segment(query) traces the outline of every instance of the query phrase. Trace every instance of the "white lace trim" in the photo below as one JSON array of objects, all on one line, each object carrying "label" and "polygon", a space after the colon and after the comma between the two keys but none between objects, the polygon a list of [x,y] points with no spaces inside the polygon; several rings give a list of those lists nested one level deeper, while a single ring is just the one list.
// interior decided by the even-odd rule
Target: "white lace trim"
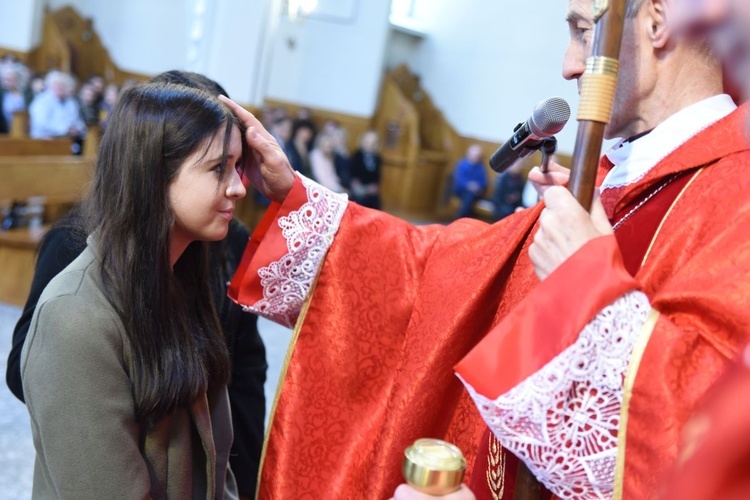
[{"label": "white lace trim", "polygon": [[287,216],[280,218],[278,222],[287,245],[288,253],[279,260],[258,270],[264,298],[252,305],[243,307],[244,311],[254,313],[286,326],[293,327],[298,315],[331,245],[347,206],[348,198],[345,194],[337,194],[300,175],[307,194],[307,202]]},{"label": "white lace trim", "polygon": [[507,393],[493,401],[477,393],[470,385],[463,381],[488,425],[502,445],[522,459],[537,478],[559,498],[608,499],[613,495],[618,434],[625,373],[640,330],[650,310],[648,298],[641,292],[630,292],[602,310],[584,329],[574,343],[540,370]]}]

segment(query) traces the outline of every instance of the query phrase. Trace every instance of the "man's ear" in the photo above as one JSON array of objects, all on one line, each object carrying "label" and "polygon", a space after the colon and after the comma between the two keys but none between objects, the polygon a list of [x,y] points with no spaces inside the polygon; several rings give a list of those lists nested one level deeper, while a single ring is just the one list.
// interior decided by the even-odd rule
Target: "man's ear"
[{"label": "man's ear", "polygon": [[647,30],[652,47],[659,49],[664,49],[672,36],[672,27],[670,23],[670,17],[675,15],[674,9],[669,0],[646,0],[646,4],[643,8],[647,10],[647,14],[643,22],[648,23]]}]

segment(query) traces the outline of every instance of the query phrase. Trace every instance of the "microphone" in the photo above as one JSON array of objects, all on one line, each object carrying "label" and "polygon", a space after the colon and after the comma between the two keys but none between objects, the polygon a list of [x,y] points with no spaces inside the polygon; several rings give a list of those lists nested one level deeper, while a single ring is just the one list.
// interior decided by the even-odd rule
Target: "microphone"
[{"label": "microphone", "polygon": [[538,103],[535,107],[530,118],[515,127],[513,136],[492,154],[489,161],[490,165],[494,171],[501,173],[521,158],[525,158],[543,146],[545,139],[562,130],[570,116],[570,108],[567,102],[559,97],[551,97]]}]

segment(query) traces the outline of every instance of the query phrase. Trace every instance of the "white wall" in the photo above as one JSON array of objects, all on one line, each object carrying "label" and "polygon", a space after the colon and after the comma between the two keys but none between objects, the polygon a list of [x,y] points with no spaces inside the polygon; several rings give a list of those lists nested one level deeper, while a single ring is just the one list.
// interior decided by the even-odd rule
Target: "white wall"
[{"label": "white wall", "polygon": [[[558,134],[559,151],[573,152],[576,128],[575,115],[578,101],[576,84],[562,79],[561,70],[568,34],[565,18],[568,3],[563,0],[551,2],[505,2],[482,0],[415,0],[414,21],[427,35],[412,69],[421,75],[423,85],[449,121],[462,135],[503,142],[510,136],[515,125],[529,117],[536,103],[548,97],[558,95],[570,103],[573,116],[563,132]],[[402,45],[397,52],[402,54],[405,49]]]},{"label": "white wall", "polygon": [[40,0],[0,0],[0,46],[24,52],[30,51],[36,44],[35,35],[38,39],[38,32],[42,31],[37,20],[40,16],[42,5]]},{"label": "white wall", "polygon": [[[310,17],[292,23],[282,13],[282,0],[207,0],[209,21],[197,60],[187,60],[194,0],[46,0],[53,10],[71,3],[82,15],[93,18],[96,29],[117,65],[123,69],[151,75],[172,68],[198,70],[222,83],[237,101],[258,105],[267,97],[360,116],[371,116],[376,106],[383,66],[408,61],[446,118],[463,135],[498,141],[508,139],[516,123],[526,119],[537,102],[555,94],[568,99],[575,116],[578,98],[575,84],[562,80],[560,73],[568,33],[564,20],[567,2],[501,2],[489,0],[415,0],[415,23],[427,36],[421,43],[401,34],[391,35],[388,20],[390,0],[318,0],[330,15],[346,5],[355,6],[352,19]],[[27,51],[35,45],[34,32],[41,28],[34,19],[45,0],[2,0],[4,13],[0,20],[0,45]],[[559,137],[561,151],[572,153],[576,126],[574,117]]]},{"label": "white wall", "polygon": [[187,55],[189,12],[187,0],[138,0],[116,1],[78,0],[47,0],[53,10],[71,4],[82,16],[94,19],[94,27],[115,63],[122,70],[148,74],[154,74],[170,69],[185,69]]},{"label": "white wall", "polygon": [[388,19],[390,8],[390,0],[352,0],[341,3],[356,5],[351,19],[319,18],[305,18],[294,22],[282,17],[273,46],[273,54],[267,89],[268,97],[360,116],[370,116],[374,113],[382,74],[386,43],[388,36]]},{"label": "white wall", "polygon": [[261,83],[261,70],[266,40],[271,25],[269,21],[278,2],[266,0],[214,0],[215,9],[212,13],[214,23],[207,33],[208,37],[206,51],[200,65],[196,70],[203,73],[220,82],[234,99],[241,103],[259,105],[264,101],[257,91]]}]

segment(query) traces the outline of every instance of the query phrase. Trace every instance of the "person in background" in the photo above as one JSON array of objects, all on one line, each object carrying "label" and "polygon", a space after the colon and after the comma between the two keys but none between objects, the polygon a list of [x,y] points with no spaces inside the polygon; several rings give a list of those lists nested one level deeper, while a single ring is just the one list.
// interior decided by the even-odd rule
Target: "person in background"
[{"label": "person in background", "polygon": [[102,75],[97,74],[93,74],[83,83],[89,85],[93,91],[94,104],[97,108],[101,106],[102,101],[105,87],[105,81]]},{"label": "person in background", "polygon": [[81,115],[81,118],[87,127],[93,126],[99,124],[99,107],[97,101],[97,96],[95,88],[89,83],[84,83],[80,88],[77,97],[77,99]]},{"label": "person in background", "polygon": [[308,177],[312,177],[309,157],[310,145],[315,135],[315,127],[312,121],[306,120],[295,120],[293,124],[291,141],[288,142],[285,151],[293,169]]},{"label": "person in background", "polygon": [[341,184],[345,190],[349,190],[351,183],[351,155],[348,146],[348,134],[346,128],[336,122],[332,122],[332,126],[328,134],[332,137],[333,143],[335,172]]},{"label": "person in background", "polygon": [[513,214],[518,208],[523,206],[523,196],[526,183],[522,162],[516,162],[504,172],[497,175],[495,187],[492,195],[493,205],[493,214],[496,221]]},{"label": "person in background", "polygon": [[31,76],[29,84],[29,88],[32,93],[32,100],[37,96],[42,93],[45,89],[45,75],[37,73]]},{"label": "person in background", "polygon": [[483,160],[483,152],[481,146],[477,144],[472,144],[467,149],[465,157],[460,160],[456,165],[453,178],[453,194],[459,198],[459,207],[456,214],[456,218],[468,217],[472,214],[474,203],[482,197],[488,186],[488,176]]},{"label": "person in background", "polygon": [[293,122],[291,118],[287,116],[284,116],[273,122],[269,130],[288,157],[289,155],[289,151],[292,146],[293,128]]},{"label": "person in background", "polygon": [[0,66],[0,134],[9,133],[13,118],[14,113],[26,110],[30,104],[33,98],[33,94],[28,86],[29,74],[28,69],[22,63],[18,62],[19,63],[7,64]]},{"label": "person in background", "polygon": [[362,206],[379,210],[381,206],[380,189],[382,160],[379,150],[379,138],[377,132],[371,130],[364,133],[360,140],[360,146],[351,157],[350,166],[350,188],[352,200]]},{"label": "person in background", "polygon": [[315,180],[322,185],[331,190],[338,193],[344,193],[345,189],[342,184],[336,173],[335,160],[334,140],[332,136],[325,132],[321,132],[316,136],[315,145],[309,156],[311,171]]},{"label": "person in background", "polygon": [[72,97],[75,84],[72,76],[59,71],[53,70],[48,73],[45,79],[45,91],[35,97],[29,108],[30,128],[30,137],[38,139],[47,139],[68,137],[78,139],[85,137],[86,127],[81,117],[80,111],[77,101]]},{"label": "person in background", "polygon": [[120,90],[116,83],[110,83],[105,87],[99,111],[99,124],[103,131],[105,130],[109,117],[114,109]]},{"label": "person in background", "polygon": [[[679,459],[673,469],[664,479],[659,498],[664,499],[678,498],[682,500],[729,499],[750,499],[750,400],[747,396],[750,392],[750,343],[735,358],[734,366],[710,389],[701,405],[686,424],[681,436]],[[674,23],[675,29],[690,38],[707,39],[716,55],[720,57],[725,69],[725,83],[738,92],[736,98],[744,102],[750,99],[750,3],[743,0],[688,0],[678,5],[678,15]],[[750,137],[750,118],[744,125],[746,137]]]}]

